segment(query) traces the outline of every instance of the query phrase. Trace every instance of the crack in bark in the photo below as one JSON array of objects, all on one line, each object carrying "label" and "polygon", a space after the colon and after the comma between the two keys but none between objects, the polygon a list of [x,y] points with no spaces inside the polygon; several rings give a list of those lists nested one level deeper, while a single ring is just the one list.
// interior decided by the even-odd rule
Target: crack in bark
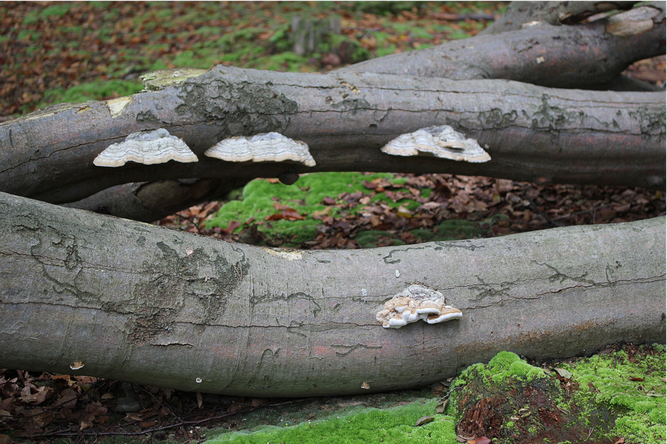
[{"label": "crack in bark", "polygon": [[348,350],[342,353],[340,352],[335,352],[336,356],[341,357],[345,357],[355,351],[360,349],[365,350],[382,349],[382,346],[370,346],[365,344],[357,343],[357,344],[350,346],[351,345],[333,344],[332,343],[331,348],[347,348]]}]

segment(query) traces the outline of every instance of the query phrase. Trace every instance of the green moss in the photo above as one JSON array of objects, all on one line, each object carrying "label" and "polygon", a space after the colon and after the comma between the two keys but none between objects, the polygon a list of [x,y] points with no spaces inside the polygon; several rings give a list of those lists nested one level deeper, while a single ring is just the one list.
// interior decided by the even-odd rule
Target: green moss
[{"label": "green moss", "polygon": [[47,7],[42,10],[39,15],[40,17],[45,19],[53,16],[57,17],[61,17],[67,14],[71,8],[72,4],[68,2],[61,2],[63,3],[58,3]]},{"label": "green moss", "polygon": [[[222,206],[214,218],[207,221],[206,228],[220,227],[225,229],[232,220],[245,224],[251,219],[262,222],[258,229],[266,236],[274,238],[282,238],[294,246],[315,237],[315,231],[322,221],[312,218],[313,212],[325,210],[326,206],[322,202],[325,196],[336,200],[340,193],[369,192],[361,183],[365,180],[370,181],[377,178],[392,178],[391,174],[376,174],[366,175],[354,172],[345,172],[341,173],[320,173],[303,175],[296,184],[290,186],[279,183],[272,183],[263,179],[253,180],[244,187],[241,200],[229,202]],[[304,216],[306,220],[286,220],[266,221],[265,219],[277,212],[275,204],[287,205],[297,210],[300,215]],[[331,216],[338,216],[340,210],[336,207],[332,207]],[[239,227],[237,232],[243,228]]]},{"label": "green moss", "polygon": [[107,99],[112,97],[125,96],[133,94],[143,90],[143,84],[138,80],[129,81],[119,80],[103,80],[98,82],[92,82],[80,84],[65,90],[61,88],[46,91],[40,103],[40,107],[55,103],[78,103],[90,100],[100,100]]},{"label": "green moss", "polygon": [[[428,401],[420,401],[389,409],[365,408],[357,408],[345,413],[338,413],[318,421],[308,421],[292,427],[262,426],[254,429],[250,432],[234,432],[221,435],[208,441],[209,444],[221,442],[246,443],[313,443],[344,443],[348,444],[359,443],[413,443],[436,442],[446,444],[456,444],[454,423],[450,417],[433,414],[437,400],[433,399]],[[418,427],[414,425],[419,417],[430,415],[436,419],[432,422]]]},{"label": "green moss", "polygon": [[39,11],[32,11],[28,13],[27,13],[24,18],[22,24],[25,26],[31,25],[38,22],[39,20]]},{"label": "green moss", "polygon": [[644,444],[664,443],[666,438],[665,383],[665,351],[662,345],[643,346],[644,351],[653,348],[653,353],[648,353],[641,359],[632,359],[623,351],[605,355],[600,354],[579,361],[573,366],[563,366],[574,374],[573,381],[577,382],[580,389],[577,393],[577,404],[582,405],[589,405],[591,409],[610,407],[617,415],[615,429],[609,436],[623,436],[627,442],[640,442]]}]

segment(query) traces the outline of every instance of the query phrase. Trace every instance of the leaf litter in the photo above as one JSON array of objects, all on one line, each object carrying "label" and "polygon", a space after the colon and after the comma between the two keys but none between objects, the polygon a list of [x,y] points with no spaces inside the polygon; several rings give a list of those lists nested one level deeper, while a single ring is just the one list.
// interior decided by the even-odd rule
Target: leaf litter
[{"label": "leaf litter", "polygon": [[[422,3],[418,9],[407,2],[336,4],[317,10],[317,3],[244,3],[239,7],[201,3],[131,3],[127,2],[73,3],[45,2],[8,2],[0,5],[3,35],[0,39],[0,58],[4,73],[0,94],[0,122],[51,103],[109,99],[133,93],[143,88],[136,77],[147,70],[186,67],[209,67],[217,63],[229,63],[239,67],[268,67],[272,69],[324,72],[353,61],[440,44],[449,40],[474,35],[496,17],[506,3],[487,4],[482,12],[478,3]],[[260,220],[231,221],[223,228],[205,226],[225,202],[205,202],[158,221],[158,225],[233,241],[275,246],[288,245],[293,239],[267,235],[262,226],[279,221],[318,221],[316,236],[299,244],[303,248],[354,248],[426,242],[449,230],[449,236],[496,236],[560,226],[624,222],[665,215],[665,200],[662,192],[637,188],[534,184],[498,179],[444,175],[394,175],[405,182],[374,178],[364,182],[365,191],[343,192],[322,199],[322,208],[307,215],[294,203],[273,202],[273,214]],[[202,441],[207,425],[216,424],[235,430],[243,425],[235,416],[261,408],[302,401],[202,395],[85,376],[29,372],[21,370],[0,370],[0,444],[26,439],[46,441],[64,437],[80,438],[121,435],[182,441]],[[342,34],[348,40],[308,59],[282,55],[281,38],[287,28],[289,15],[306,11],[326,17],[334,12],[342,16]],[[665,56],[632,64],[625,74],[664,86]],[[209,50],[210,29],[222,36],[214,54]],[[251,52],[241,47],[250,43],[261,47]],[[485,435],[471,442],[489,442]],[[118,405],[132,407],[123,413]],[[361,242],[364,235],[372,241]]]}]

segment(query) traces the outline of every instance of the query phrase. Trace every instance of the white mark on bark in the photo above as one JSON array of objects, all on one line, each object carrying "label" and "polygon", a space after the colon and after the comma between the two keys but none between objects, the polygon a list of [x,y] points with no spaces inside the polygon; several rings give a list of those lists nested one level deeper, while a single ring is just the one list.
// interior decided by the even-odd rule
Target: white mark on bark
[{"label": "white mark on bark", "polygon": [[132,97],[122,97],[114,99],[108,100],[106,103],[109,109],[111,117],[114,118],[120,115],[127,105],[133,101]]},{"label": "white mark on bark", "polygon": [[302,252],[298,250],[287,250],[289,249],[282,250],[278,249],[264,248],[264,250],[273,255],[279,257],[283,259],[292,260],[302,260]]}]

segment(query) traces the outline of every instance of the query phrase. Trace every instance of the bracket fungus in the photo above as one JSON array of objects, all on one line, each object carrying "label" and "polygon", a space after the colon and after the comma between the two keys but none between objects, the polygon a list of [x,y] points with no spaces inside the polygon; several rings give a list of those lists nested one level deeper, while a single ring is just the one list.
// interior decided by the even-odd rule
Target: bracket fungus
[{"label": "bracket fungus", "polygon": [[116,167],[123,166],[126,162],[131,161],[147,165],[163,163],[173,160],[184,163],[197,162],[198,158],[185,143],[182,139],[172,135],[165,129],[160,128],[154,131],[146,132],[138,132],[128,135],[124,142],[112,144],[98,155],[93,162],[95,166],[110,167]]},{"label": "bracket fungus", "polygon": [[419,284],[413,284],[400,293],[397,294],[391,299],[384,304],[384,309],[376,314],[377,321],[381,322],[384,328],[399,328],[411,323],[415,322],[421,319],[429,324],[434,324],[460,318],[462,317],[462,312],[456,308],[446,305],[444,296],[440,292]]},{"label": "bracket fungus", "polygon": [[206,156],[232,162],[244,162],[248,161],[257,162],[269,161],[280,162],[287,160],[299,162],[310,167],[315,166],[316,162],[311,155],[307,144],[301,141],[296,141],[275,132],[256,134],[250,137],[240,136],[225,139],[219,142],[204,153]]},{"label": "bracket fungus", "polygon": [[441,126],[434,126],[420,129],[412,133],[404,134],[394,139],[380,149],[386,154],[401,156],[434,156],[440,158],[477,163],[488,162],[491,158],[488,153],[473,139],[466,139],[464,135],[455,131],[452,127],[445,125]]}]

